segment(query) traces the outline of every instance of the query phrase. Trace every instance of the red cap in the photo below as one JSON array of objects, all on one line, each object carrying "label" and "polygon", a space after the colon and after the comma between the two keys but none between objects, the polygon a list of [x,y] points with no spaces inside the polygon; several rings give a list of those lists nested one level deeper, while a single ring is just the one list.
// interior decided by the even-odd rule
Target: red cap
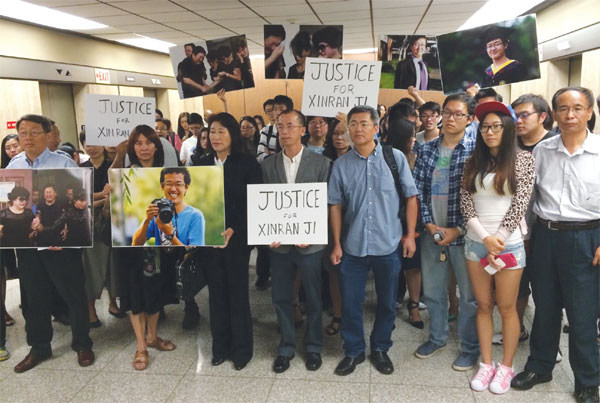
[{"label": "red cap", "polygon": [[488,113],[491,112],[497,112],[513,117],[511,112],[506,105],[501,102],[495,101],[488,101],[490,102],[485,102],[478,105],[475,110],[475,114],[478,120],[482,122],[482,118]]}]

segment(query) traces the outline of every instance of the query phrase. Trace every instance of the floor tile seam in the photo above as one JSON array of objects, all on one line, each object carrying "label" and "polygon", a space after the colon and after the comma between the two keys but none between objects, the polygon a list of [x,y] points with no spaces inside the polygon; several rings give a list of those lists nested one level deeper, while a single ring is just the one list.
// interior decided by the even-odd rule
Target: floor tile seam
[{"label": "floor tile seam", "polygon": [[99,376],[100,376],[100,371],[95,371],[96,373],[96,375],[90,378],[87,383],[84,384],[69,400],[69,402],[73,402],[74,400],[79,394],[81,392],[96,378]]},{"label": "floor tile seam", "polygon": [[167,402],[171,401],[171,396],[172,398],[178,387],[179,387],[186,376],[185,374],[181,376],[177,383],[173,388],[169,394],[163,401],[163,402]]}]

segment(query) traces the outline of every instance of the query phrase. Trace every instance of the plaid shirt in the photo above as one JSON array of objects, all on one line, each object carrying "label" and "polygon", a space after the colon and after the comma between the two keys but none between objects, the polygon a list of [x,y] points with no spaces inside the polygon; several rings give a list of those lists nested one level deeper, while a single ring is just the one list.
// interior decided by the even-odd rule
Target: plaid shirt
[{"label": "plaid shirt", "polygon": [[[429,142],[422,144],[418,149],[418,155],[413,173],[418,191],[418,197],[423,225],[433,223],[432,212],[431,192],[432,176],[439,157],[439,150],[443,135]],[[450,169],[448,204],[448,223],[447,227],[451,228],[456,227],[464,227],[464,221],[460,211],[460,189],[464,165],[465,161],[471,154],[475,146],[475,137],[466,132],[464,137],[457,145],[452,154]],[[464,240],[462,236],[451,243],[451,245],[460,245],[464,244]]]}]

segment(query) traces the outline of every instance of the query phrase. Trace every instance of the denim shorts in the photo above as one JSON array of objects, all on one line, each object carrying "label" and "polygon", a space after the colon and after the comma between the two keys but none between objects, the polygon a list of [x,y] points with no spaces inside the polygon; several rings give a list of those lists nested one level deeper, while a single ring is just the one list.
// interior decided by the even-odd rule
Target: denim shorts
[{"label": "denim shorts", "polygon": [[[475,241],[465,237],[465,255],[467,260],[475,261],[479,262],[483,258],[487,257],[488,253],[486,246],[483,243]],[[509,269],[520,269],[526,266],[526,255],[523,242],[516,243],[518,244],[507,245],[505,249],[500,254],[512,253],[515,257],[517,261],[517,265]]]}]

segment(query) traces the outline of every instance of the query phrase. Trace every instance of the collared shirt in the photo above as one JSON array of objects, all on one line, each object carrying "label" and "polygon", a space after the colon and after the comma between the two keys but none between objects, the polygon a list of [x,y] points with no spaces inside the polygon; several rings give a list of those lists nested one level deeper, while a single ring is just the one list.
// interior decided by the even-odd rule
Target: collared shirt
[{"label": "collared shirt", "polygon": [[284,168],[287,180],[287,183],[294,183],[297,175],[298,169],[304,149],[304,145],[295,157],[289,158],[283,151],[282,153]]},{"label": "collared shirt", "polygon": [[[360,155],[354,148],[335,161],[328,186],[328,204],[342,204],[345,208],[342,229],[342,243],[344,252],[354,256],[381,256],[390,254],[398,248],[402,234],[402,226],[398,213],[401,202],[389,167],[385,161],[381,145],[377,142],[374,151],[366,158]],[[393,150],[397,164],[403,195],[408,198],[417,194],[417,190],[412,177],[408,163],[404,155],[398,150]]]},{"label": "collared shirt", "polygon": [[562,142],[562,136],[556,136],[538,143],[533,152],[536,163],[536,177],[532,210],[535,214],[543,219],[553,221],[586,221],[600,219],[600,136],[588,131],[587,137],[581,147],[571,155]]},{"label": "collared shirt", "polygon": [[220,167],[224,167],[225,161],[227,160],[227,156],[222,162],[215,154],[214,159],[214,165]]},{"label": "collared shirt", "polygon": [[422,59],[419,59],[413,56],[412,55],[412,59],[415,66],[415,74],[416,78],[415,87],[417,89],[421,89],[421,67],[420,63],[422,63],[424,68],[425,74],[426,79],[425,86],[427,86],[427,82],[428,76],[427,67]]},{"label": "collared shirt", "polygon": [[77,167],[77,165],[70,157],[51,151],[47,148],[32,162],[28,159],[24,151],[14,157],[8,164],[7,169],[17,169],[40,168],[62,168]]},{"label": "collared shirt", "polygon": [[270,123],[261,130],[259,143],[257,147],[257,158],[260,163],[267,157],[279,151],[278,145],[278,133],[276,125]]},{"label": "collared shirt", "polygon": [[[422,221],[423,224],[434,223],[432,215],[432,203],[431,199],[432,193],[432,176],[439,157],[441,143],[444,135],[439,135],[441,136],[420,146],[418,157],[415,164],[414,173],[415,182],[419,192],[419,203]],[[471,154],[475,146],[475,137],[465,134],[462,140],[457,144],[452,154],[450,165],[447,224],[448,228],[459,227],[464,227],[463,218],[460,211],[460,188],[465,161]],[[460,237],[451,243],[451,245],[461,245],[465,243],[463,237]]]}]

